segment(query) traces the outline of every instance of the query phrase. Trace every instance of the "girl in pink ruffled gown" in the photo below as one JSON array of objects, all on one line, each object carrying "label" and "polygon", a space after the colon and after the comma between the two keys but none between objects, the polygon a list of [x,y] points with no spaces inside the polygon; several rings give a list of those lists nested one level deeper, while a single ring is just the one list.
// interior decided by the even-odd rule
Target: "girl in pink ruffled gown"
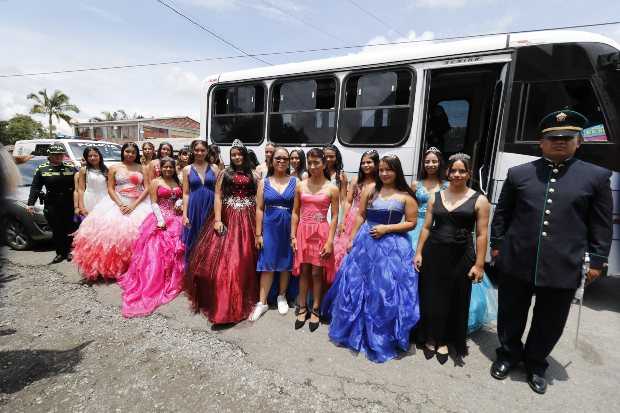
[{"label": "girl in pink ruffled gown", "polygon": [[149,193],[144,189],[142,167],[139,162],[140,157],[138,146],[131,142],[123,145],[121,149],[121,164],[110,167],[108,174],[108,196],[100,201],[86,217],[75,234],[74,238],[73,261],[77,266],[83,277],[90,281],[94,281],[100,276],[109,279],[117,279],[127,270],[132,252],[131,247],[138,234],[138,228],[150,212],[149,201],[145,200]]},{"label": "girl in pink ruffled gown", "polygon": [[338,270],[344,257],[347,253],[347,249],[351,236],[356,217],[358,213],[360,197],[363,190],[369,187],[374,187],[376,181],[379,162],[379,155],[376,150],[372,149],[363,153],[361,158],[357,177],[353,178],[349,185],[346,202],[344,206],[344,222],[339,226],[334,244],[334,253],[336,270]]},{"label": "girl in pink ruffled gown", "polygon": [[183,228],[181,210],[182,191],[176,171],[176,163],[172,158],[166,157],[160,160],[161,177],[153,179],[149,188],[152,212],[140,226],[139,235],[133,245],[131,262],[128,269],[119,282],[122,292],[122,314],[126,317],[132,317],[149,315],[160,306],[171,301],[182,291],[184,268],[184,244],[181,238]]},{"label": "girl in pink ruffled gown", "polygon": [[[307,180],[298,183],[296,189],[291,224],[291,243],[295,254],[293,274],[300,277],[299,282],[299,307],[298,316],[295,322],[295,329],[301,328],[309,317],[309,326],[311,333],[319,327],[319,310],[323,291],[328,280],[333,280],[335,271],[333,251],[333,242],[336,230],[339,202],[339,192],[337,187],[331,183],[327,177],[326,168],[327,164],[324,153],[321,149],[313,148],[307,153],[307,160],[309,176]],[[307,308],[307,298],[310,285],[312,289],[313,307],[310,313]],[[328,221],[328,212],[331,206],[331,221]]]}]

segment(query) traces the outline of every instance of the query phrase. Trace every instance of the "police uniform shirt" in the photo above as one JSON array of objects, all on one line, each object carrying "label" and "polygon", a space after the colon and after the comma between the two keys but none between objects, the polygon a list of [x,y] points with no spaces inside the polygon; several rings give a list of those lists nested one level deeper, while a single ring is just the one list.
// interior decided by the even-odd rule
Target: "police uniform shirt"
[{"label": "police uniform shirt", "polygon": [[591,267],[600,269],[605,265],[610,250],[612,234],[612,199],[610,185],[611,171],[574,158],[558,164],[542,158],[535,161],[511,168],[504,183],[491,228],[491,248],[501,250],[496,263],[501,273],[534,283],[536,286],[573,289],[579,286],[581,264],[586,251],[591,254]]},{"label": "police uniform shirt", "polygon": [[53,165],[49,162],[45,162],[36,169],[31,186],[29,198],[27,204],[30,206],[34,205],[39,194],[44,186],[46,191],[46,199],[45,204],[52,203],[57,200],[64,200],[73,199],[74,183],[74,175],[76,171],[73,165],[68,162],[63,162],[58,165]]}]

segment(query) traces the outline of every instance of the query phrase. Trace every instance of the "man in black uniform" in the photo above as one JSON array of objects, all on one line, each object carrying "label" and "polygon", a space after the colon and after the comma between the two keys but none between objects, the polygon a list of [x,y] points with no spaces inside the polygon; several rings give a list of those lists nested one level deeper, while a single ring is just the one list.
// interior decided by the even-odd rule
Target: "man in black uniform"
[{"label": "man in black uniform", "polygon": [[35,172],[30,190],[27,209],[29,213],[33,213],[36,200],[41,190],[45,186],[46,194],[44,204],[44,214],[52,230],[55,249],[57,254],[51,263],[58,263],[65,259],[71,261],[70,251],[72,240],[71,235],[77,227],[73,220],[74,209],[73,204],[74,180],[75,168],[71,163],[63,161],[65,150],[63,146],[55,144],[48,148],[48,161],[40,165]]},{"label": "man in black uniform", "polygon": [[[501,278],[499,283],[498,334],[501,346],[497,350],[497,360],[491,365],[491,376],[500,380],[506,378],[511,368],[521,362],[525,363],[528,382],[533,391],[543,395],[547,387],[545,371],[548,366],[546,359],[562,335],[575,291],[580,286],[582,262],[586,252],[590,253],[591,265],[587,278],[589,282],[599,276],[606,263],[610,249],[612,234],[612,201],[609,170],[575,159],[574,155],[581,143],[581,131],[588,120],[577,112],[565,110],[551,113],[540,122],[540,144],[543,158],[511,168],[504,183],[491,227],[491,249]],[[532,321],[525,345],[521,342],[533,293],[536,297]]]}]

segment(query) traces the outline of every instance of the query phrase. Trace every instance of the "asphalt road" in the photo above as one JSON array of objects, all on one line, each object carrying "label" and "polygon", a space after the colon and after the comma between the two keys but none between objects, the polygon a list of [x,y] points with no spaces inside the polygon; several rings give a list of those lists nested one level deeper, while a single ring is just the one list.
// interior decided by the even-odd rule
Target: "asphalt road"
[{"label": "asphalt road", "polygon": [[148,318],[125,320],[120,314],[120,291],[116,284],[84,285],[71,263],[49,265],[53,252],[7,252],[4,272],[0,279],[0,410],[10,412],[147,411],[391,411],[511,412],[516,411],[574,412],[619,412],[620,405],[620,278],[599,280],[586,291],[581,333],[577,349],[573,346],[578,313],[575,305],[563,337],[550,358],[548,374],[550,385],[546,395],[540,396],[529,390],[523,371],[515,371],[508,380],[498,381],[490,377],[489,368],[497,342],[494,324],[475,333],[469,342],[470,353],[462,367],[451,361],[442,366],[435,360],[427,361],[415,349],[400,359],[381,364],[375,364],[329,342],[325,324],[312,334],[306,328],[294,332],[292,311],[284,317],[271,310],[256,323],[243,322],[229,329],[214,331],[203,317],[189,313],[187,300],[183,295]]}]

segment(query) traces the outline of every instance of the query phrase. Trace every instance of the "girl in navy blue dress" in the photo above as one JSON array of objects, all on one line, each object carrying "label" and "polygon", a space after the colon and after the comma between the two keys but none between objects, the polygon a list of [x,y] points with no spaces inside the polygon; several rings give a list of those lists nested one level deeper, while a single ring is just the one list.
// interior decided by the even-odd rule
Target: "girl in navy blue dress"
[{"label": "girl in navy blue dress", "polygon": [[259,300],[248,320],[256,322],[268,309],[267,298],[274,279],[274,272],[279,272],[279,286],[277,300],[278,312],[283,315],[287,313],[289,308],[286,297],[286,293],[293,262],[293,253],[289,238],[290,234],[292,209],[295,195],[297,179],[288,175],[289,167],[289,153],[285,148],[277,147],[274,152],[268,166],[267,176],[259,182],[256,199],[256,227],[255,242],[259,255],[257,266],[257,271],[261,272],[260,281]]},{"label": "girl in navy blue dress", "polygon": [[364,189],[361,196],[357,218],[353,229],[350,250],[337,273],[335,281],[323,301],[323,315],[330,320],[329,337],[333,342],[357,352],[362,351],[372,362],[384,362],[393,358],[400,352],[408,352],[410,333],[419,319],[418,290],[418,275],[412,265],[413,250],[407,234],[416,224],[418,210],[414,194],[405,180],[399,159],[395,156],[384,156],[379,163],[378,179],[375,186]]},{"label": "girl in navy blue dress", "polygon": [[183,199],[183,219],[184,229],[182,237],[186,249],[185,256],[187,261],[195,241],[208,217],[213,211],[215,185],[218,172],[218,167],[208,161],[213,158],[208,155],[208,147],[205,141],[200,140],[196,140],[192,142],[190,149],[190,165],[186,166],[182,171]]}]

